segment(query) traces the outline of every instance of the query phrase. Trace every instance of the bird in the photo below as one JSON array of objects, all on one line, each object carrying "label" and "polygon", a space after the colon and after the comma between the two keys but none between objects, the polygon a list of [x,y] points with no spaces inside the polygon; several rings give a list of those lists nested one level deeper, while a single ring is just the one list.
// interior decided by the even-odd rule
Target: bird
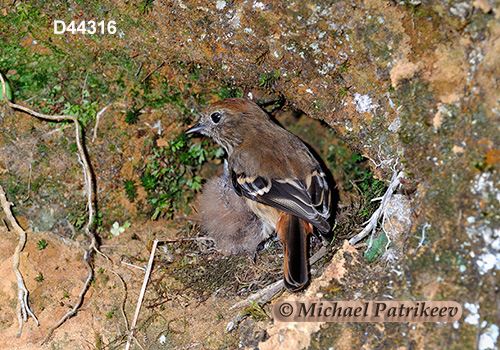
[{"label": "bird", "polygon": [[254,258],[260,244],[271,236],[273,231],[266,227],[250,208],[247,204],[245,198],[240,196],[233,190],[227,167],[225,166],[226,171],[222,174],[207,180],[203,187],[201,192],[196,199],[196,206],[203,231],[213,240],[218,251],[225,255],[238,254],[254,254]]},{"label": "bird", "polygon": [[258,104],[248,99],[240,98],[229,98],[211,104],[202,112],[199,122],[184,132],[188,134],[198,133],[211,138],[226,151],[228,174],[234,192],[239,196],[244,198],[249,208],[261,221],[265,230],[274,231],[282,241],[284,258],[283,269],[283,279],[286,289],[293,292],[301,290],[309,281],[308,258],[308,237],[315,229],[324,236],[331,230],[331,195],[326,175],[320,164],[302,140],[274,122]]}]

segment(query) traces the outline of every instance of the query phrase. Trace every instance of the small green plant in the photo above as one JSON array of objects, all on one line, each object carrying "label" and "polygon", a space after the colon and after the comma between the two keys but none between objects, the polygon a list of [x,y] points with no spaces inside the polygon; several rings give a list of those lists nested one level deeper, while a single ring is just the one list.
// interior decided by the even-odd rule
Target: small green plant
[{"label": "small green plant", "polygon": [[113,316],[115,312],[115,308],[111,309],[106,315],[106,318],[109,319],[111,319]]},{"label": "small green plant", "polygon": [[43,239],[41,240],[39,240],[37,246],[38,244],[38,249],[41,250],[45,249],[48,245],[47,241]]},{"label": "small green plant", "polygon": [[133,124],[137,123],[138,120],[141,113],[142,112],[140,112],[142,108],[132,107],[132,108],[126,111],[125,121],[129,124]]},{"label": "small green plant", "polygon": [[238,97],[239,98],[243,97],[243,92],[236,88],[233,88],[226,85],[223,85],[218,89],[216,93],[217,95],[221,100],[229,98],[234,98]]},{"label": "small green plant", "polygon": [[241,312],[245,315],[247,315],[256,320],[261,320],[269,317],[265,311],[260,304],[256,301],[250,301],[251,306],[246,309],[245,309]]},{"label": "small green plant", "polygon": [[42,282],[44,280],[43,276],[41,272],[39,272],[39,273],[35,278],[36,281],[38,282]]},{"label": "small green plant", "polygon": [[[97,113],[98,104],[96,101],[92,102],[88,101],[87,99],[83,99],[83,102],[80,104],[73,105],[69,102],[66,102],[62,111],[63,114],[74,116],[78,119],[84,128],[87,127],[88,123],[94,120]],[[90,94],[87,90],[83,90],[83,97],[86,98],[90,96]]]},{"label": "small green plant", "polygon": [[63,298],[69,298],[70,294],[69,296],[69,292],[65,291],[63,294]]},{"label": "small green plant", "polygon": [[16,6],[16,11],[20,16],[19,20],[21,22],[25,20],[30,17],[30,12],[32,9],[32,5],[23,3],[18,3]]},{"label": "small green plant", "polygon": [[98,269],[98,273],[101,274],[105,273],[104,272],[104,270],[102,267]]},{"label": "small green plant", "polygon": [[[371,262],[384,253],[386,249],[390,247],[391,243],[390,244],[385,233],[381,232],[379,236],[376,238],[374,238],[372,242],[370,247],[365,251],[364,256],[369,262]],[[369,238],[367,243],[368,245],[371,239],[372,238]]]},{"label": "small green plant", "polygon": [[[345,215],[347,219],[345,223],[340,223],[337,231],[352,232],[352,228],[359,228],[362,224],[368,220],[381,203],[378,201],[372,201],[372,199],[383,196],[387,188],[385,183],[374,178],[374,176],[369,166],[369,160],[361,155],[350,150],[344,142],[340,140],[334,144],[328,146],[327,164],[332,173],[335,180],[342,185],[341,191],[346,192],[350,192],[353,196],[355,205],[345,211]],[[374,248],[368,254],[368,258],[375,259],[378,253],[378,245],[374,243]]]},{"label": "small green plant", "polygon": [[140,4],[139,9],[141,14],[147,14],[150,10],[153,3],[153,0],[142,0]]},{"label": "small green plant", "polygon": [[261,75],[258,85],[261,87],[265,88],[269,88],[279,79],[280,75],[279,70],[275,70],[274,72],[270,73],[265,73]]},{"label": "small green plant", "polygon": [[343,88],[339,91],[338,95],[340,99],[344,98],[347,94],[347,89]]},{"label": "small green plant", "polygon": [[183,208],[189,211],[188,204],[193,196],[193,192],[201,189],[202,176],[198,175],[202,165],[209,159],[221,158],[224,153],[222,149],[206,141],[201,144],[197,144],[190,142],[188,136],[184,134],[180,134],[170,141],[169,146],[162,148],[153,148],[153,153],[144,169],[141,179],[141,183],[148,194],[148,201],[153,209],[152,216],[153,220],[159,217],[164,217],[171,218],[175,210]]},{"label": "small green plant", "polygon": [[71,212],[69,216],[70,216],[70,221],[77,231],[78,230],[79,230],[85,225],[86,221],[86,213],[82,212]]},{"label": "small green plant", "polygon": [[350,66],[349,60],[348,59],[346,60],[341,64],[340,68],[340,72],[342,73],[346,73],[348,70]]},{"label": "small green plant", "polygon": [[135,181],[133,180],[125,180],[124,185],[126,195],[130,202],[134,202],[138,195],[137,190],[137,186]]},{"label": "small green plant", "polygon": [[493,165],[489,164],[487,161],[486,156],[483,156],[481,160],[477,161],[473,164],[474,169],[475,169],[481,172],[494,171],[494,169]]},{"label": "small green plant", "polygon": [[97,228],[96,227],[97,232],[99,232],[103,231],[103,226],[102,228],[103,220],[103,214],[102,212],[98,212],[94,217],[93,224],[95,224]]},{"label": "small green plant", "polygon": [[[5,77],[4,76],[4,80],[6,88],[6,95],[8,100],[12,100],[12,91],[9,83]],[[0,101],[3,101],[4,99],[3,92],[3,88],[0,83]]]}]

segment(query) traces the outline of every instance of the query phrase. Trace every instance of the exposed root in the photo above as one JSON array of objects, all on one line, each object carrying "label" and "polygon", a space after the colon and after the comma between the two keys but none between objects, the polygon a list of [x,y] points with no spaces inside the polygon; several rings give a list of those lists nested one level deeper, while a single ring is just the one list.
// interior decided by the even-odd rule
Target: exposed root
[{"label": "exposed root", "polygon": [[0,184],[0,203],[11,225],[17,233],[19,237],[19,241],[13,256],[13,264],[12,269],[17,277],[18,285],[18,300],[17,311],[19,323],[18,331],[16,337],[20,337],[22,331],[23,325],[27,320],[28,316],[33,318],[38,327],[39,323],[35,315],[30,310],[28,302],[28,291],[24,283],[24,280],[19,270],[20,254],[26,243],[26,233],[19,225],[14,217],[10,208],[13,204],[7,201],[5,192]]},{"label": "exposed root", "polygon": [[146,75],[141,81],[142,84],[146,79],[147,79],[155,72],[159,70],[165,63],[165,61],[162,61],[157,67]]},{"label": "exposed root", "polygon": [[[83,301],[83,298],[93,278],[93,269],[90,263],[86,261],[89,274],[82,289],[79,294],[78,299],[76,303],[71,310],[64,315],[57,323],[50,328],[46,337],[42,343],[42,345],[47,343],[50,339],[54,331],[63,324],[66,320],[70,318],[76,314]],[[90,257],[89,248],[85,253],[85,260]]]},{"label": "exposed root", "polygon": [[[404,171],[398,171],[394,165],[393,169],[393,173],[388,189],[382,197],[373,199],[373,201],[380,200],[381,202],[379,207],[372,215],[368,221],[363,224],[366,225],[362,231],[350,239],[349,244],[354,245],[360,241],[365,237],[371,232],[371,236],[369,244],[369,247],[371,247],[373,240],[373,236],[377,228],[378,223],[381,216],[383,222],[390,219],[388,215],[387,216],[388,205],[394,193],[401,185],[401,180],[405,178]],[[388,241],[387,247],[391,241],[389,236],[385,230],[382,224],[382,228],[386,234]],[[378,165],[384,165],[388,164],[388,161],[384,161]],[[375,165],[376,163],[372,160]]]},{"label": "exposed root", "polygon": [[[244,300],[232,306],[230,309],[240,308],[249,304],[250,305],[253,303],[257,303],[261,305],[267,302],[273,298],[277,294],[284,291],[284,285],[283,279],[279,280],[256,293],[252,294],[251,296]],[[248,315],[239,313],[226,325],[226,332],[229,332],[236,328],[240,322],[244,320]]]},{"label": "exposed root", "polygon": [[121,302],[120,309],[122,316],[123,317],[126,329],[127,332],[131,332],[130,331],[128,320],[125,311],[125,305],[127,298],[127,288],[125,283],[123,279],[118,273],[111,269],[110,271],[117,276],[121,283],[123,287],[124,291],[124,295]]},{"label": "exposed root", "polygon": [[3,94],[6,102],[11,108],[25,112],[37,118],[59,122],[62,121],[72,121],[75,127],[75,140],[78,152],[83,169],[86,189],[87,199],[88,220],[85,228],[85,232],[90,239],[90,243],[84,254],[84,261],[88,270],[88,276],[82,288],[75,306],[54,325],[50,328],[47,336],[42,344],[45,344],[50,338],[55,330],[69,318],[76,314],[83,301],[83,298],[93,278],[93,268],[91,264],[91,257],[93,251],[99,252],[97,248],[96,236],[90,229],[94,220],[95,212],[94,204],[95,194],[95,189],[90,164],[85,151],[82,138],[81,127],[77,117],[68,115],[64,115],[54,116],[40,113],[23,106],[13,103],[7,98],[6,89],[6,84],[1,73],[0,78],[2,84]]}]

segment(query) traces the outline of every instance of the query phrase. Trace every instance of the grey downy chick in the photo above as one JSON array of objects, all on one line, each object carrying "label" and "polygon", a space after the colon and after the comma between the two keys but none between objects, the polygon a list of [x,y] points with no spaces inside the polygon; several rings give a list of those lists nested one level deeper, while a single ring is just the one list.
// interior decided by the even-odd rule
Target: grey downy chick
[{"label": "grey downy chick", "polygon": [[237,195],[232,188],[231,181],[227,173],[225,171],[223,174],[207,181],[198,197],[196,202],[199,209],[199,215],[203,231],[211,238],[215,241],[217,249],[224,254],[255,253],[259,244],[268,238],[273,233],[273,229],[265,224],[252,212],[244,198]]}]

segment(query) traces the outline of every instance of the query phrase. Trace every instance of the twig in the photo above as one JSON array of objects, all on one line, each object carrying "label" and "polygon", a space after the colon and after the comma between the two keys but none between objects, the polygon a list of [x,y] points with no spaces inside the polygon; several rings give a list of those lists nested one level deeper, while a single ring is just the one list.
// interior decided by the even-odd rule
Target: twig
[{"label": "twig", "polygon": [[138,266],[134,265],[133,264],[122,261],[120,261],[121,264],[135,268],[140,270],[144,272],[145,272],[146,269]]},{"label": "twig", "polygon": [[[242,307],[256,302],[259,304],[261,304],[268,301],[277,294],[284,290],[284,284],[283,279],[281,279],[252,295],[246,299],[235,304],[229,310]],[[227,325],[225,329],[227,333],[231,331],[242,321],[249,315],[238,313]]]},{"label": "twig", "polygon": [[93,136],[92,139],[92,143],[94,142],[96,137],[97,137],[97,131],[99,123],[100,117],[108,108],[111,105],[107,105],[99,111],[96,115],[96,122],[94,128]]},{"label": "twig", "polygon": [[327,252],[327,246],[323,245],[322,245],[320,249],[310,258],[310,265],[312,265],[314,264],[322,258]]},{"label": "twig", "polygon": [[28,302],[28,291],[24,283],[24,280],[19,270],[20,254],[26,243],[26,233],[19,225],[14,217],[10,208],[12,203],[7,201],[6,195],[1,185],[0,186],[0,202],[7,218],[12,226],[19,236],[19,241],[13,256],[13,264],[12,269],[17,277],[18,285],[18,300],[17,311],[19,323],[18,331],[16,337],[20,337],[22,331],[23,323],[27,321],[27,316],[33,317],[38,327],[39,323],[35,316],[30,310]]},{"label": "twig", "polygon": [[131,327],[131,330],[128,337],[126,347],[125,349],[128,350],[130,349],[131,342],[133,335],[133,330],[136,326],[140,310],[148,282],[150,276],[158,241],[156,238],[153,242],[153,244],[146,272],[141,290],[137,304],[134,316]]},{"label": "twig", "polygon": [[140,72],[141,71],[143,66],[143,62],[140,62],[140,65],[137,71],[134,76],[138,76]]},{"label": "twig", "polygon": [[161,68],[165,63],[165,61],[164,61],[159,65],[145,77],[141,80],[141,84],[142,83],[147,79],[155,72]]},{"label": "twig", "polygon": [[[259,304],[264,304],[270,300],[284,288],[284,284],[282,279],[281,279],[253,294],[246,299],[237,303],[232,306],[229,310],[242,307],[255,302]],[[310,265],[314,264],[322,258],[327,252],[327,246],[323,245],[310,259]],[[234,329],[246,316],[239,314],[229,322],[226,327],[226,331],[228,332]]]},{"label": "twig", "polygon": [[84,83],[82,89],[82,100],[84,97],[84,90],[85,92],[88,76],[89,74],[87,70],[86,78],[85,76]]},{"label": "twig", "polygon": [[58,132],[62,132],[64,130],[71,125],[69,124],[66,125],[62,126],[48,132],[47,132],[41,136],[44,137],[49,136],[51,135]]},{"label": "twig", "polygon": [[248,297],[248,298],[237,303],[230,307],[229,310],[239,308],[256,301],[262,299],[262,297],[272,292],[275,294],[284,287],[283,281],[284,280],[280,279]]},{"label": "twig", "polygon": [[83,144],[79,121],[75,116],[65,115],[53,116],[40,113],[23,106],[13,103],[7,98],[6,89],[6,84],[1,73],[0,78],[2,84],[3,94],[6,102],[11,108],[23,111],[37,118],[59,122],[68,120],[72,121],[75,127],[75,139],[78,151],[82,164],[84,173],[87,196],[88,222],[85,227],[85,232],[91,241],[84,254],[84,261],[88,270],[88,276],[80,293],[77,301],[73,308],[60,319],[60,321],[50,328],[48,333],[42,344],[45,344],[50,338],[55,330],[69,318],[76,314],[83,301],[83,298],[93,278],[93,269],[91,263],[91,255],[94,250],[98,252],[96,236],[90,229],[94,220],[95,210],[93,202],[95,197],[94,188],[94,184],[92,176],[91,169]]},{"label": "twig", "polygon": [[178,238],[170,239],[166,238],[162,239],[158,239],[159,243],[172,243],[188,241],[213,241],[213,238],[207,237],[180,237]]}]

